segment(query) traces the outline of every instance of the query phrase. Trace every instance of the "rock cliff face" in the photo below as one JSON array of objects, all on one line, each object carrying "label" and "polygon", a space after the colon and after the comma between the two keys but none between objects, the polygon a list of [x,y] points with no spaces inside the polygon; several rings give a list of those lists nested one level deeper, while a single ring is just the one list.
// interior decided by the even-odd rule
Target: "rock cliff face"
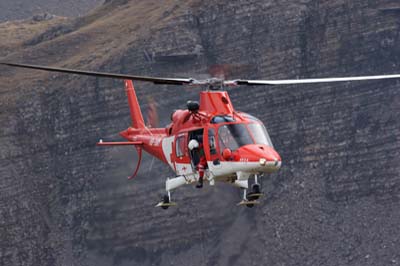
[{"label": "rock cliff face", "polygon": [[[1,68],[0,76],[1,99],[0,164],[0,263],[4,265],[400,265],[399,221],[400,177],[399,151],[400,147],[400,94],[398,81],[350,83],[322,85],[230,89],[230,95],[236,109],[254,114],[265,122],[276,148],[283,158],[284,166],[279,173],[264,177],[262,183],[266,196],[259,207],[251,209],[238,208],[239,192],[228,186],[207,187],[200,191],[190,187],[178,189],[173,195],[180,207],[163,211],[152,207],[163,192],[165,177],[172,174],[168,168],[146,156],[138,177],[132,181],[125,180],[135,166],[135,152],[128,148],[97,149],[94,144],[100,137],[111,138],[129,125],[129,114],[122,82]],[[274,79],[399,73],[399,43],[400,15],[394,1],[290,1],[286,0],[162,1],[110,1],[89,16],[47,27],[13,51],[7,52],[3,59],[125,73],[200,77],[214,64],[244,65],[235,77]],[[184,106],[187,99],[196,99],[198,90],[136,83],[136,88],[144,110],[149,95],[158,101],[162,124],[166,124],[173,109]]]},{"label": "rock cliff face", "polygon": [[[82,0],[78,1],[68,0],[32,0],[28,1],[20,0],[2,0],[0,3],[0,21],[3,21],[19,19],[25,19],[41,14],[47,13],[54,14],[60,16],[66,16],[71,17],[82,16],[95,7],[102,4],[105,0]],[[37,16],[36,19],[40,19],[40,16]]]}]

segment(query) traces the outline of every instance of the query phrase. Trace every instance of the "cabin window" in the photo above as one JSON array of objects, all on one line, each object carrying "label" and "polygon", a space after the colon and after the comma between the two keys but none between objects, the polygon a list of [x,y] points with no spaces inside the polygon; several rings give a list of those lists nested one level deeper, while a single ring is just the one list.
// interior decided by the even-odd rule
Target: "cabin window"
[{"label": "cabin window", "polygon": [[210,122],[213,124],[222,123],[231,122],[235,122],[235,120],[232,116],[228,116],[224,115],[226,116],[216,116],[212,118]]},{"label": "cabin window", "polygon": [[186,145],[185,140],[185,136],[178,136],[176,140],[176,156],[179,157],[183,157],[185,155]]},{"label": "cabin window", "polygon": [[223,125],[219,127],[218,134],[219,143],[221,151],[225,149],[226,148],[228,148],[233,151],[238,149],[239,147],[250,144],[254,144],[254,143],[245,125],[243,124],[229,124],[227,125]]},{"label": "cabin window", "polygon": [[253,137],[256,144],[262,144],[267,145],[273,147],[272,142],[265,127],[261,124],[249,124],[248,127]]},{"label": "cabin window", "polygon": [[213,155],[217,153],[216,148],[215,140],[215,136],[214,129],[209,129],[208,132],[208,139],[210,151],[210,154]]}]

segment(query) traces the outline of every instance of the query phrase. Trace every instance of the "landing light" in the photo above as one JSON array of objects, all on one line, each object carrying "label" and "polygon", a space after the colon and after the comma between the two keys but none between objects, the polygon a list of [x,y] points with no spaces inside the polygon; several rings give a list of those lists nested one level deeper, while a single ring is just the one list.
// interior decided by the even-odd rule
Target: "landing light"
[{"label": "landing light", "polygon": [[267,162],[268,161],[264,158],[260,158],[259,161],[260,165],[265,166]]}]

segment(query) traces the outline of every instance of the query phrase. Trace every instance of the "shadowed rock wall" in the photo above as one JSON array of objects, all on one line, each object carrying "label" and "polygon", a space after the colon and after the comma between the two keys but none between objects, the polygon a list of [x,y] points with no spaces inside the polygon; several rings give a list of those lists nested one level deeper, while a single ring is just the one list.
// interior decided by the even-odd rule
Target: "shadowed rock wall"
[{"label": "shadowed rock wall", "polygon": [[[282,170],[261,180],[267,197],[253,210],[234,206],[241,198],[238,190],[222,184],[199,191],[189,186],[172,193],[179,206],[166,212],[153,207],[163,192],[165,177],[173,174],[169,169],[146,156],[138,177],[131,182],[124,179],[134,170],[135,152],[128,148],[97,148],[93,145],[100,137],[111,138],[129,125],[129,114],[122,82],[30,72],[21,78],[22,71],[4,70],[2,77],[1,136],[1,228],[0,261],[5,265],[246,265],[396,265],[400,263],[399,223],[400,169],[398,165],[400,124],[397,114],[400,110],[398,81],[349,83],[297,86],[229,89],[235,108],[255,115],[265,122],[274,143],[284,162]],[[166,1],[163,5],[156,1],[110,1],[106,4],[112,11],[87,18],[82,19],[75,25],[85,25],[54,39],[38,43],[8,58],[41,63],[55,63],[66,57],[68,66],[126,73],[201,77],[214,64],[245,65],[234,78],[261,78],[268,79],[399,73],[399,14],[391,9],[396,2],[368,1],[254,1],[210,1]],[[170,112],[196,97],[198,90],[136,83],[138,96],[145,111],[149,94],[158,101],[162,124],[168,123]],[[179,55],[180,61],[156,60]],[[5,86],[9,78],[18,79],[10,85],[12,90]]]}]

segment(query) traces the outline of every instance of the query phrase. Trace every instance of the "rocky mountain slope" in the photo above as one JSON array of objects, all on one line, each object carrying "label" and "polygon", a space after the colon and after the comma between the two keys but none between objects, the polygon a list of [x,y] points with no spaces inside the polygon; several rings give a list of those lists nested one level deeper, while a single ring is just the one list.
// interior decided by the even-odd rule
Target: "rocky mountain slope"
[{"label": "rocky mountain slope", "polygon": [[[0,173],[0,265],[396,265],[400,265],[399,212],[400,187],[399,142],[400,130],[400,94],[398,81],[327,84],[321,85],[230,89],[230,95],[236,109],[254,114],[265,122],[276,148],[282,156],[285,165],[279,173],[265,177],[262,181],[266,196],[257,208],[250,209],[235,207],[240,197],[237,189],[222,185],[207,187],[200,191],[189,186],[172,193],[179,206],[166,212],[153,207],[163,192],[165,178],[173,173],[164,166],[146,156],[138,177],[131,182],[125,179],[135,167],[135,151],[128,148],[100,148],[93,146],[99,138],[112,138],[129,125],[129,113],[122,82],[2,68],[0,72]],[[395,1],[336,0],[332,1],[215,0],[199,1],[111,0],[88,16],[39,25],[28,35],[13,35],[13,29],[0,24],[16,40],[1,43],[3,60],[126,73],[201,77],[213,64],[235,64],[248,66],[238,71],[239,78],[294,78],[399,73],[399,42],[400,16]],[[168,123],[170,111],[183,106],[187,99],[196,99],[198,90],[136,83],[138,96],[145,111],[149,94],[158,101],[162,124]]]},{"label": "rocky mountain slope", "polygon": [[102,4],[105,0],[82,0],[78,1],[70,0],[32,0],[28,1],[20,0],[2,0],[0,3],[0,22],[3,21],[21,19],[26,19],[39,14],[49,13],[54,15],[71,17],[82,16],[95,7]]}]

